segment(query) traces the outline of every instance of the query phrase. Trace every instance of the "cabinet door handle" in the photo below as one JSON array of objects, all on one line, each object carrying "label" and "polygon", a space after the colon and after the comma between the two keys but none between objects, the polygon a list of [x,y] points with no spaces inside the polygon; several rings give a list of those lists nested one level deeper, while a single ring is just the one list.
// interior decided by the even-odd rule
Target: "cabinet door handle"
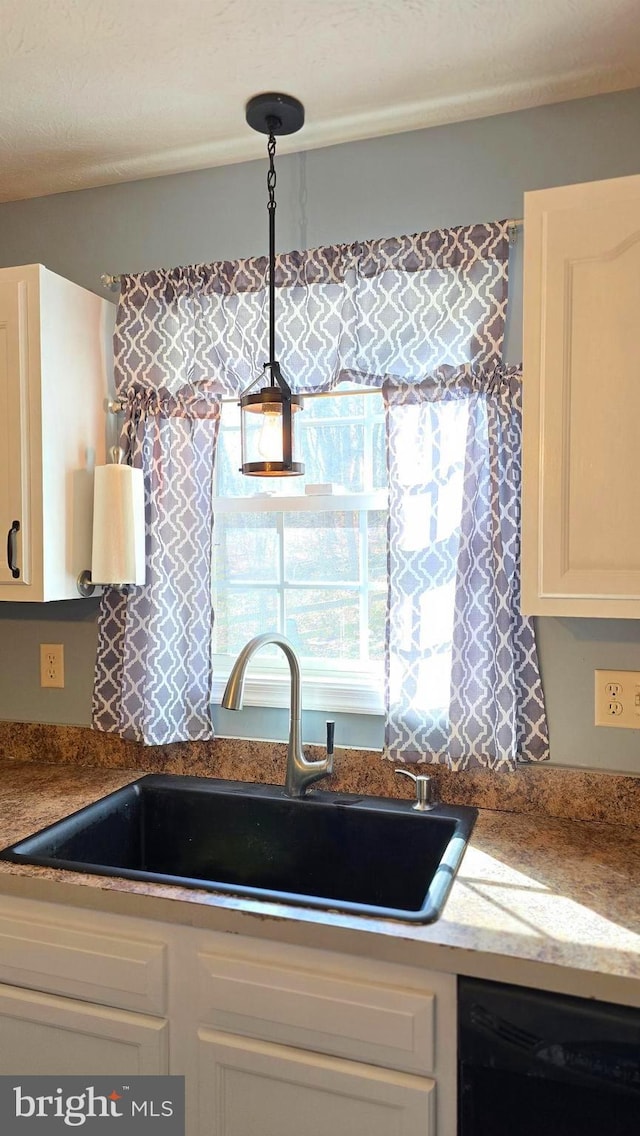
[{"label": "cabinet door handle", "polygon": [[14,519],[7,535],[7,562],[13,578],[16,579],[20,577],[20,570],[15,563],[15,536],[20,530],[20,522]]}]

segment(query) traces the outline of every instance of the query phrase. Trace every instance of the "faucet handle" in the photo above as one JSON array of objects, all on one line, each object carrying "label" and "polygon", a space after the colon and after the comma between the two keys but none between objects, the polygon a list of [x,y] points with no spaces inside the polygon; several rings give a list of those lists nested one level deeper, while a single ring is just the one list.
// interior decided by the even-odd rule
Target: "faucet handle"
[{"label": "faucet handle", "polygon": [[408,777],[415,782],[416,790],[416,800],[412,808],[417,811],[431,811],[438,803],[437,797],[436,784],[432,777],[424,774],[417,775],[406,769],[402,768],[397,768],[394,773],[403,775]]},{"label": "faucet handle", "polygon": [[326,723],[326,749],[327,755],[331,756],[334,752],[334,743],[335,721],[329,720]]}]

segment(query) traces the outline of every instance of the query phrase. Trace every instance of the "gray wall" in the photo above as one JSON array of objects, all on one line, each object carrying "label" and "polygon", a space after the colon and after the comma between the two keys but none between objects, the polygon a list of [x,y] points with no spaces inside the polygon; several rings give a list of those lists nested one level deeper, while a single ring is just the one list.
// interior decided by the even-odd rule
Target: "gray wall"
[{"label": "gray wall", "polygon": [[[278,166],[278,248],[305,247],[522,215],[524,190],[640,172],[640,89],[444,127],[338,146],[280,159]],[[0,205],[0,266],[38,261],[99,293],[99,274],[247,256],[266,252],[265,163],[245,164]],[[640,772],[640,733],[593,726],[593,672],[596,667],[640,670],[640,621],[539,619],[538,634],[554,762]],[[96,601],[45,605],[0,604],[0,718],[88,724],[96,635]],[[279,738],[286,733],[286,712],[245,709],[240,715],[217,711],[220,732]],[[68,686],[63,691],[41,690],[38,684],[39,642],[64,642]],[[372,746],[381,744],[381,721],[372,716],[341,716],[336,729],[339,742]],[[507,358],[516,363],[521,357],[521,250],[516,248],[513,260]],[[305,740],[321,740],[323,715],[305,715]]]}]

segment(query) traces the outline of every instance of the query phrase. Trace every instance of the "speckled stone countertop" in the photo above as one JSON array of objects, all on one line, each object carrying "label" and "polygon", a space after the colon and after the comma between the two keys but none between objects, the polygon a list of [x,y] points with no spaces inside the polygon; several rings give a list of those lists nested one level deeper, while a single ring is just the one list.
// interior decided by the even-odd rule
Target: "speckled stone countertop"
[{"label": "speckled stone countertop", "polygon": [[[350,916],[187,889],[0,862],[0,893],[257,936],[445,970],[640,1005],[640,834],[635,827],[481,809],[470,843],[440,920],[428,926]],[[93,768],[4,760],[0,769],[0,848],[10,844],[140,776],[140,770]]]}]

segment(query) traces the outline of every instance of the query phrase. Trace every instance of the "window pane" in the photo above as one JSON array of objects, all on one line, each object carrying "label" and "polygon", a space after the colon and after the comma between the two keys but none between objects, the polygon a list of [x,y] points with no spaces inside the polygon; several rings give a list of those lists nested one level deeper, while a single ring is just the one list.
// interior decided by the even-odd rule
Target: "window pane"
[{"label": "window pane", "polygon": [[339,658],[356,660],[360,658],[358,600],[356,592],[342,589],[323,589],[287,591],[285,595],[286,623],[285,633],[302,656],[310,656],[318,658]]},{"label": "window pane", "polygon": [[304,494],[305,483],[332,482],[354,492],[377,488],[385,488],[387,483],[382,398],[376,395],[349,395],[306,399],[303,411],[295,416],[294,425],[298,439],[300,458],[305,463],[305,474],[301,477],[262,480],[242,475],[239,471],[241,461],[239,415],[237,403],[223,403],[216,463],[216,494],[220,496],[247,497],[262,492],[290,495]]},{"label": "window pane", "polygon": [[332,396],[328,395],[325,397],[305,398],[304,411],[309,417],[327,419],[343,417],[363,418],[366,409],[362,395],[340,395]]},{"label": "window pane", "polygon": [[368,511],[367,518],[368,542],[368,578],[370,586],[385,588],[387,576],[387,513],[383,510]]},{"label": "window pane", "polygon": [[[263,632],[278,630],[278,617],[279,607],[277,590],[268,588],[237,589],[233,588],[216,590],[214,597],[215,614],[213,644],[214,654],[230,654],[235,657],[250,639]],[[275,655],[279,649],[275,647],[262,648],[259,656],[271,654]]]},{"label": "window pane", "polygon": [[240,426],[240,413],[238,403],[226,403],[222,404],[220,426],[216,456],[215,483],[215,493],[220,496],[243,497],[255,494],[259,487],[255,478],[248,477],[240,473],[241,455]]},{"label": "window pane", "polygon": [[359,578],[359,513],[350,512],[311,512],[284,514],[284,527],[285,579],[290,582],[341,581],[357,583]]},{"label": "window pane", "polygon": [[383,422],[377,422],[372,425],[372,488],[377,489],[382,489],[387,488],[388,482],[388,478],[386,460],[386,452],[385,427]]},{"label": "window pane", "polygon": [[254,581],[258,582],[277,583],[279,579],[279,557],[277,523],[277,513],[217,513],[214,526],[214,581],[224,581],[229,583]]},{"label": "window pane", "polygon": [[371,593],[369,597],[369,608],[367,625],[368,631],[369,658],[373,661],[383,659],[384,655],[385,624],[387,599],[386,590],[378,592]]},{"label": "window pane", "polygon": [[300,431],[299,441],[302,459],[305,464],[306,481],[318,483],[330,482],[339,485],[352,492],[364,491],[364,425],[343,423],[339,421],[325,423],[305,425]]}]

